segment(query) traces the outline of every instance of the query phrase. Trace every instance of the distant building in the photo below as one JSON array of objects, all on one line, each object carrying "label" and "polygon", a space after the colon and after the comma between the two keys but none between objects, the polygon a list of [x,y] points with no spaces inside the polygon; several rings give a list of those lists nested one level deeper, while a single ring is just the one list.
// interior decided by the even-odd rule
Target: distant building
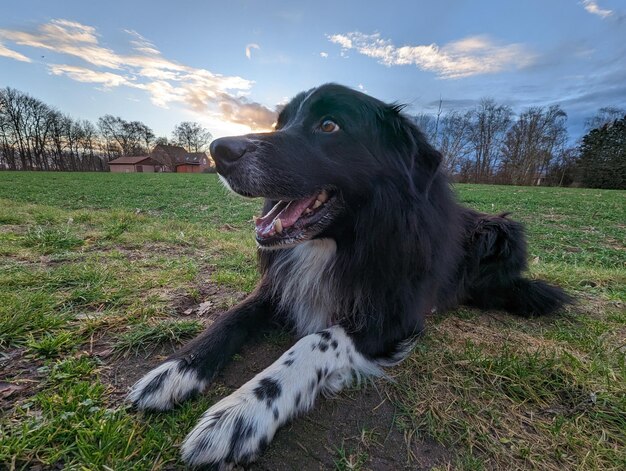
[{"label": "distant building", "polygon": [[176,173],[201,173],[207,169],[212,167],[212,162],[210,158],[207,153],[203,152],[197,152],[193,153],[189,153],[185,156],[183,161],[176,163]]},{"label": "distant building", "polygon": [[157,145],[150,154],[153,159],[159,162],[165,167],[164,171],[171,171],[179,173],[200,173],[208,169],[213,167],[212,161],[208,154],[204,152],[195,152],[191,153],[186,151],[183,147],[171,145]]},{"label": "distant building", "polygon": [[179,162],[183,162],[188,152],[183,147],[171,145],[164,145],[160,144],[155,146],[150,155],[153,159],[161,164],[166,172],[172,172],[176,171],[176,166]]},{"label": "distant building", "polygon": [[130,173],[131,172],[166,172],[189,173],[200,173],[210,171],[214,168],[213,162],[208,153],[202,152],[197,152],[189,153],[183,147],[170,145],[157,145],[149,155],[133,157],[121,157],[108,162],[112,172]]},{"label": "distant building", "polygon": [[151,173],[161,171],[161,165],[149,156],[134,156],[132,157],[120,157],[110,161],[108,163],[111,172],[118,173],[132,173],[137,172],[142,173]]}]

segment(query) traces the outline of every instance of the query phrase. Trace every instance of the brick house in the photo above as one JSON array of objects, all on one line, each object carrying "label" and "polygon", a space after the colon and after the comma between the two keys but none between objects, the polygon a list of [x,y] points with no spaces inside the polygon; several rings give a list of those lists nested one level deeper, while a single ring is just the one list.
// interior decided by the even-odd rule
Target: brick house
[{"label": "brick house", "polygon": [[109,162],[111,172],[123,173],[138,172],[166,172],[189,173],[200,173],[210,171],[215,168],[212,160],[208,153],[204,152],[187,152],[183,147],[170,145],[156,145],[149,155],[130,157],[120,157]]},{"label": "brick house", "polygon": [[208,169],[213,167],[211,159],[207,153],[203,152],[195,152],[193,153],[189,153],[185,156],[183,161],[176,164],[176,173],[201,173]]},{"label": "brick house", "polygon": [[111,172],[116,173],[133,173],[137,172],[142,173],[151,173],[161,171],[161,165],[150,156],[134,156],[132,157],[120,157],[108,162],[109,167]]}]

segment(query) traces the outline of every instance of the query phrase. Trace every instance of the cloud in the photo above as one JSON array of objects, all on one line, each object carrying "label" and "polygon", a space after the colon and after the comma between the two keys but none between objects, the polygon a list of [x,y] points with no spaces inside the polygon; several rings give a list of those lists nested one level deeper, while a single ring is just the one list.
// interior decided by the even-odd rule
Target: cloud
[{"label": "cloud", "polygon": [[327,52],[322,52],[324,51],[320,52],[320,56],[323,58],[328,58],[328,56],[329,56]]},{"label": "cloud", "polygon": [[529,65],[533,59],[533,55],[527,51],[519,44],[498,45],[486,36],[474,36],[448,43],[440,47],[436,44],[397,47],[390,40],[381,38],[380,33],[366,34],[358,32],[350,32],[345,34],[336,34],[327,36],[330,41],[341,46],[341,55],[345,58],[345,52],[352,49],[363,55],[377,59],[379,63],[389,66],[406,65],[414,65],[423,70],[435,72],[441,78],[452,79],[497,72],[501,71],[508,67],[518,68]]},{"label": "cloud", "polygon": [[603,9],[598,5],[596,1],[592,0],[582,0],[581,3],[586,11],[592,14],[599,16],[604,19],[612,15],[614,11]]},{"label": "cloud", "polygon": [[131,42],[135,50],[144,54],[151,55],[160,55],[160,52],[153,43],[148,40],[139,33],[133,30],[123,30],[127,33],[134,38]]},{"label": "cloud", "polygon": [[351,39],[348,37],[351,35],[360,34],[362,33],[348,33],[348,35],[344,35],[338,34],[328,36],[328,39],[332,42],[338,44],[345,49],[349,49],[353,48],[353,44]]},{"label": "cloud", "polygon": [[[254,82],[238,76],[221,75],[205,69],[192,67],[164,57],[153,43],[134,30],[125,30],[131,38],[132,53],[122,54],[101,45],[96,29],[88,25],[63,19],[54,19],[30,31],[0,29],[0,40],[28,47],[53,51],[58,55],[84,62],[79,65],[47,63],[50,73],[56,76],[64,76],[79,82],[98,84],[104,88],[127,87],[142,90],[148,94],[153,104],[165,108],[178,105],[196,114],[199,118],[223,125],[229,123],[240,125],[237,129],[243,132],[250,130],[270,130],[277,113],[263,105],[249,100],[245,95],[249,94]],[[27,57],[0,45],[0,55],[23,61],[30,61]],[[255,43],[246,48],[254,47],[259,48]]]},{"label": "cloud", "polygon": [[49,65],[50,72],[54,75],[64,75],[69,77],[76,81],[88,83],[97,83],[103,85],[106,89],[123,85],[133,86],[125,77],[114,73],[102,71],[96,71],[85,67],[57,64]]},{"label": "cloud", "polygon": [[247,45],[246,44],[245,53],[246,57],[249,59],[251,59],[251,51],[252,49],[256,49],[259,50],[260,48],[261,47],[257,44],[255,43],[251,43]]},{"label": "cloud", "polygon": [[1,43],[0,44],[0,57],[5,57],[24,62],[31,62],[31,59],[16,51],[10,49],[6,47]]}]

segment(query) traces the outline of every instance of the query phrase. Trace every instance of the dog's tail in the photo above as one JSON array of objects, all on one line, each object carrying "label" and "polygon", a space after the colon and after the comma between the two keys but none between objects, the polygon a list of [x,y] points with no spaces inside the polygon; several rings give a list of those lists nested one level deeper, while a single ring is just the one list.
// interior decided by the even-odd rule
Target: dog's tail
[{"label": "dog's tail", "polygon": [[504,310],[520,316],[529,317],[548,315],[568,304],[574,303],[574,299],[559,287],[551,285],[541,280],[531,280],[519,277],[510,281],[510,283],[493,285],[481,291],[475,290],[471,300],[472,305],[485,309],[495,309]]},{"label": "dog's tail", "polygon": [[573,303],[573,298],[560,288],[541,280],[531,280],[522,276],[526,268],[527,253],[523,226],[519,223],[508,219],[506,214],[491,216],[468,211],[466,216],[469,229],[469,238],[467,263],[468,267],[468,279],[467,304],[486,309],[502,309],[521,316],[530,317],[550,314],[567,304]]}]

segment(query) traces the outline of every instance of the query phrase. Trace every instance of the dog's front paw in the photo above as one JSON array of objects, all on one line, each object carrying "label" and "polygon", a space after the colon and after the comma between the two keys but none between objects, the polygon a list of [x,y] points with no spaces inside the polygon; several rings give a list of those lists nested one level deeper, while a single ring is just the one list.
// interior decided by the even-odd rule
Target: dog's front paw
[{"label": "dog's front paw", "polygon": [[196,426],[186,438],[182,446],[182,459],[191,466],[207,466],[211,469],[223,471],[232,469],[236,465],[245,465],[255,460],[265,448],[273,437],[278,427],[278,410],[267,406],[247,391],[238,390],[213,406],[204,414]]},{"label": "dog's front paw", "polygon": [[133,385],[127,398],[136,408],[144,410],[168,410],[194,395],[204,390],[209,382],[199,378],[196,371],[183,360],[172,360],[164,363],[149,372]]}]

